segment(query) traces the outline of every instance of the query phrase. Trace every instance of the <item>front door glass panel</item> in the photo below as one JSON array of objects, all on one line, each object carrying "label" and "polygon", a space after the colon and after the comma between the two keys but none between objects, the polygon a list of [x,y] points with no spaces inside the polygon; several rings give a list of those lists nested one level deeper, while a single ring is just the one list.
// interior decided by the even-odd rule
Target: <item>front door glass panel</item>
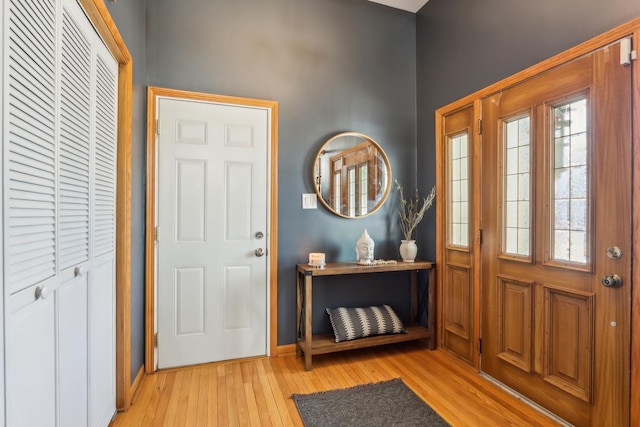
[{"label": "front door glass panel", "polygon": [[552,241],[550,250],[552,260],[586,265],[589,257],[589,226],[589,182],[588,175],[589,171],[588,150],[587,119],[587,102],[584,98],[553,108],[554,122],[553,153],[553,183],[551,207]]},{"label": "front door glass panel", "polygon": [[504,123],[503,157],[504,161],[503,192],[503,254],[513,256],[530,258],[531,248],[530,169],[530,119],[528,115],[510,120]]}]

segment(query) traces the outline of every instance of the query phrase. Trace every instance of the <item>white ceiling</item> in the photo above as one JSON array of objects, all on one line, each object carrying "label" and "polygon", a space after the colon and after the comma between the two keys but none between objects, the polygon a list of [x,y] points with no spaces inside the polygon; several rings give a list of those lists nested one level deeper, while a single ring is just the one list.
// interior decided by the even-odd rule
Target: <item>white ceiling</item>
[{"label": "white ceiling", "polygon": [[369,1],[389,6],[395,8],[407,11],[414,13],[418,12],[426,3],[429,0],[369,0]]}]

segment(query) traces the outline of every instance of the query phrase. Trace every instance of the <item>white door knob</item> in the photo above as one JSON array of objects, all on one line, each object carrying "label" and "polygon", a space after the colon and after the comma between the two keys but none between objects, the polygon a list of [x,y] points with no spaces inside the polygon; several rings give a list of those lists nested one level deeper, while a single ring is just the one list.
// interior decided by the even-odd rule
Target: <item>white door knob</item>
[{"label": "white door knob", "polygon": [[48,297],[49,293],[49,292],[46,286],[41,286],[43,287],[37,287],[35,293],[36,300],[37,299],[45,299]]}]

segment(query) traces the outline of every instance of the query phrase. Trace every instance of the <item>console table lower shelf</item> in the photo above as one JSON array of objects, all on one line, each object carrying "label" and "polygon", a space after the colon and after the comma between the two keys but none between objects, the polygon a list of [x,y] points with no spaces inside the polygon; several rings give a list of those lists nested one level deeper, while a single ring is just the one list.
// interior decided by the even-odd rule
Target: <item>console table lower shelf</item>
[{"label": "console table lower shelf", "polygon": [[429,330],[423,326],[419,325],[404,326],[407,333],[403,333],[372,336],[336,343],[333,334],[317,334],[312,336],[311,345],[311,351],[307,351],[306,344],[303,339],[298,339],[298,345],[301,351],[305,354],[309,353],[312,355],[324,354],[355,349],[402,342],[425,339],[426,340],[431,338],[431,334]]},{"label": "console table lower shelf", "polygon": [[[312,356],[317,355],[388,344],[418,340],[426,340],[430,350],[435,349],[435,298],[434,263],[426,261],[417,261],[413,263],[401,263],[378,266],[363,266],[352,263],[337,263],[327,264],[326,268],[320,269],[310,267],[305,264],[297,264],[297,323],[298,327],[296,349],[297,356],[305,356],[305,370],[312,370]],[[428,290],[425,303],[419,309],[427,313],[428,327],[415,323],[405,325],[406,333],[378,335],[336,343],[334,334],[324,334],[308,335],[306,331],[312,331],[312,289],[314,276],[325,276],[351,274],[360,274],[382,272],[411,271],[411,321],[416,322],[418,311],[418,293],[417,274],[419,270],[428,270]]]}]

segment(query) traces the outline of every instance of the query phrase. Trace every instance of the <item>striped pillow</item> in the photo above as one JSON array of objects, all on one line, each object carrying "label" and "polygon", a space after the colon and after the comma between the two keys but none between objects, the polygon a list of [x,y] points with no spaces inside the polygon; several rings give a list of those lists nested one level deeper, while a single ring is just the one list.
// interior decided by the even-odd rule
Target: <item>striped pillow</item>
[{"label": "striped pillow", "polygon": [[335,337],[335,342],[340,342],[375,335],[398,333],[407,333],[401,321],[391,307],[387,305],[358,308],[350,308],[340,307],[332,309],[327,308],[326,310],[329,316]]}]

